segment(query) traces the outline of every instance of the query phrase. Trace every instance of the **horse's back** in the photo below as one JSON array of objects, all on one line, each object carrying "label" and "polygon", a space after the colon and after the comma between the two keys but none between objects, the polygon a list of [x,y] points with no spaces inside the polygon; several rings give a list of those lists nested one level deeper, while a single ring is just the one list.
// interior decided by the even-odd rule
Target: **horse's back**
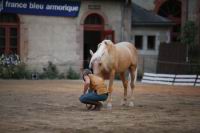
[{"label": "horse's back", "polygon": [[131,56],[132,60],[133,58],[137,58],[137,51],[134,45],[128,42],[121,42],[116,44],[116,48],[118,53],[124,55]]},{"label": "horse's back", "polygon": [[116,44],[115,43],[118,59],[118,67],[121,67],[123,69],[130,66],[131,65],[136,65],[137,63],[137,51],[134,45],[128,42],[121,42]]}]

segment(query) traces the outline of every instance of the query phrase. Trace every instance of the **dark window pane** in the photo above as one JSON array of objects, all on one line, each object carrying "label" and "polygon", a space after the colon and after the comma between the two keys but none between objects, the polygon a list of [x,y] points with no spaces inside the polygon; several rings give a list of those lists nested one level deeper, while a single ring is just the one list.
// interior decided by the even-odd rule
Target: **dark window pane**
[{"label": "dark window pane", "polygon": [[142,49],[143,43],[143,36],[139,35],[136,35],[135,38],[135,47],[138,49]]},{"label": "dark window pane", "polygon": [[10,34],[12,37],[16,37],[17,35],[17,28],[11,28],[10,30]]},{"label": "dark window pane", "polygon": [[5,50],[4,52],[5,48],[5,28],[0,28],[0,55],[3,54],[4,54]]},{"label": "dark window pane", "polygon": [[11,48],[17,48],[17,38],[11,38],[10,40],[10,44]]},{"label": "dark window pane", "polygon": [[5,37],[5,28],[0,28],[0,37]]},{"label": "dark window pane", "polygon": [[181,1],[177,0],[167,0],[167,1],[163,3],[159,10],[158,14],[164,17],[172,16],[177,17],[181,17]]},{"label": "dark window pane", "polygon": [[0,48],[5,48],[5,38],[0,38]]},{"label": "dark window pane", "polygon": [[148,46],[147,44],[148,49],[153,50],[155,49],[155,36],[148,36]]}]

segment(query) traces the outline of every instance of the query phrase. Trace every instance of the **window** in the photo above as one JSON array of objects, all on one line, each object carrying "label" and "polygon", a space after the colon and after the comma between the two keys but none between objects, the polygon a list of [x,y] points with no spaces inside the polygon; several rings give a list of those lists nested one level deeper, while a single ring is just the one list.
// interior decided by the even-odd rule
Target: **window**
[{"label": "window", "polygon": [[136,35],[135,38],[135,47],[138,49],[142,49],[143,47],[143,36],[141,35]]},{"label": "window", "polygon": [[0,27],[0,56],[5,50],[5,29]]},{"label": "window", "polygon": [[157,2],[156,1],[156,5],[160,5],[159,9],[157,13],[161,16],[162,16],[170,20],[174,23],[174,26],[172,27],[171,36],[172,41],[178,41],[178,37],[179,37],[181,33],[180,28],[181,30],[181,16],[183,12],[181,12],[185,10],[181,9],[183,3],[187,3],[188,4],[187,2],[183,2],[180,0],[162,0],[162,3],[161,1]]},{"label": "window", "polygon": [[155,36],[148,36],[147,41],[147,46],[148,50],[155,50]]},{"label": "window", "polygon": [[9,14],[1,13],[0,16],[0,55],[3,54],[8,54],[15,53],[19,54],[19,23],[17,15],[13,14]]}]

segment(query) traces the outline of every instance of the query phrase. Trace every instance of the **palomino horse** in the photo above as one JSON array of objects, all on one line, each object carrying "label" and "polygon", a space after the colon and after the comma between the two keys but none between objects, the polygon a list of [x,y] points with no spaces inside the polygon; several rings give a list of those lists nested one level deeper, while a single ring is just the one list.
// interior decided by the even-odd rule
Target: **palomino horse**
[{"label": "palomino horse", "polygon": [[125,73],[128,69],[131,77],[130,85],[131,87],[131,100],[129,104],[129,106],[134,106],[133,99],[133,92],[135,85],[137,73],[137,51],[133,44],[132,44],[128,42],[122,42],[115,44],[113,44],[113,42],[109,40],[103,40],[98,46],[97,52],[93,53],[90,49],[90,53],[92,56],[90,62],[89,67],[93,69],[94,74],[95,74],[104,78],[105,80],[105,75],[109,76],[109,85],[108,87],[109,95],[107,107],[112,109],[111,99],[112,91],[113,81],[115,77],[115,73],[119,73],[123,84],[124,90],[124,94],[123,103],[121,104],[125,105],[127,102],[127,95],[128,79],[127,81],[125,77]]}]

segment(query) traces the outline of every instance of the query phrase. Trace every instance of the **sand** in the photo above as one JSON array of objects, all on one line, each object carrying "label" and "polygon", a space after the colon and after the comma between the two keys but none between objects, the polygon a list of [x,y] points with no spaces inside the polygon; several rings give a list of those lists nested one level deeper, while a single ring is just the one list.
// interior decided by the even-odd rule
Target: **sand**
[{"label": "sand", "polygon": [[121,82],[114,80],[113,105],[112,110],[108,110],[105,103],[101,111],[87,111],[84,105],[80,103],[78,99],[81,94],[83,88],[81,80],[22,80],[0,80],[0,133],[169,133],[200,133],[200,88],[196,87],[169,86],[165,85],[158,85],[142,84],[138,82],[134,91],[135,101],[135,107],[122,106],[120,105],[123,94],[123,88]]}]

